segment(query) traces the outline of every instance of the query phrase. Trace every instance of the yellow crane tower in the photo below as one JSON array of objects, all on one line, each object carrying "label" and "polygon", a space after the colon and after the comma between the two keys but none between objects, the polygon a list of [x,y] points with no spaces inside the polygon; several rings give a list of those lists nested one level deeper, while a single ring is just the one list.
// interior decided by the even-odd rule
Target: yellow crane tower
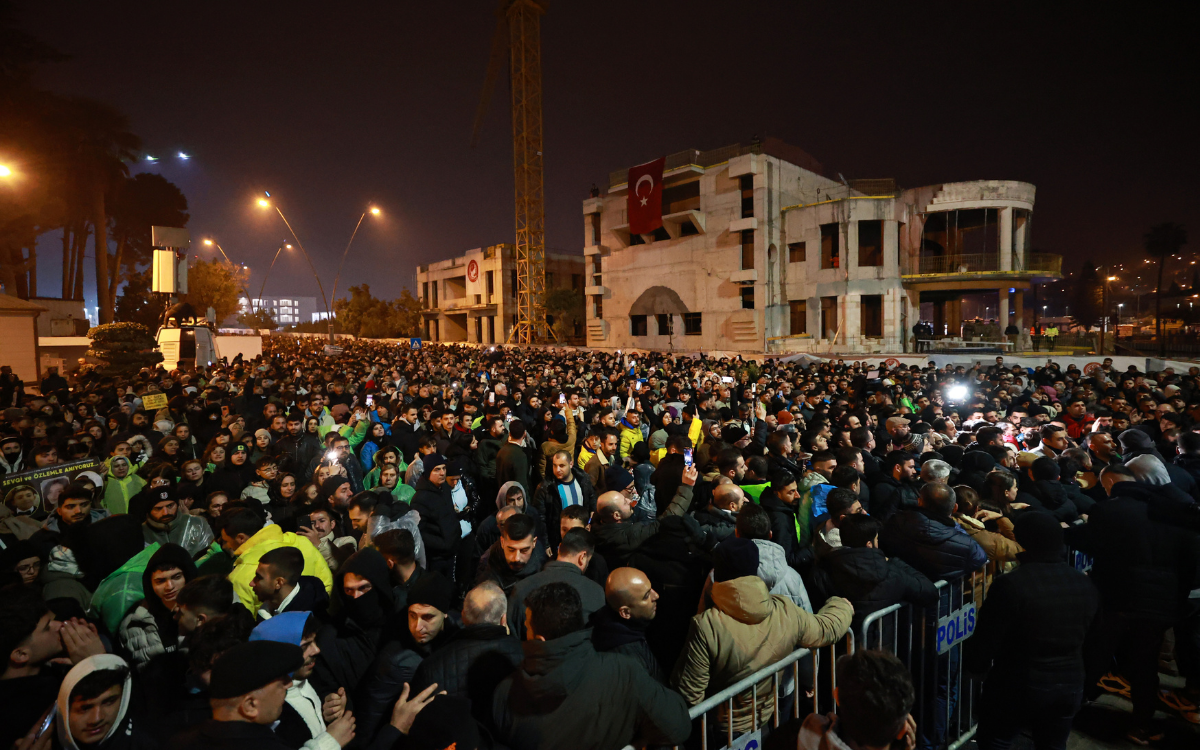
[{"label": "yellow crane tower", "polygon": [[500,0],[496,13],[497,20],[483,92],[476,114],[471,141],[472,146],[476,146],[490,98],[503,67],[506,48],[509,54],[513,140],[515,197],[515,257],[517,268],[517,321],[508,338],[508,343],[527,344],[557,338],[546,324],[543,306],[545,287],[542,90],[540,34],[540,18],[546,12],[547,0]]}]

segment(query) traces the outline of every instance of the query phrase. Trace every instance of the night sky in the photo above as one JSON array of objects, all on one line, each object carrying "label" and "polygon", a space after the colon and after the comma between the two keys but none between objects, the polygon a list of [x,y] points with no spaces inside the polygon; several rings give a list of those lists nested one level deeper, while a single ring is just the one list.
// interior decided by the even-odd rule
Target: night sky
[{"label": "night sky", "polygon": [[[1099,6],[826,3],[609,0],[593,3],[557,1],[542,21],[547,245],[552,252],[582,252],[581,199],[610,172],[686,148],[710,149],[768,134],[795,144],[847,178],[895,177],[903,187],[971,179],[1016,179],[1037,185],[1033,247],[1066,255],[1065,270],[1076,270],[1085,259],[1116,262],[1140,253],[1141,235],[1151,224],[1171,219],[1191,229],[1193,252],[1200,226],[1192,185],[1200,170],[1193,112],[1197,84],[1192,41],[1174,7],[1137,6],[1118,16]],[[24,28],[73,57],[43,70],[37,81],[54,91],[106,100],[126,112],[159,164],[151,167],[179,185],[189,199],[193,240],[214,236],[236,261],[250,264],[255,293],[273,252],[288,233],[277,217],[254,206],[259,190],[271,191],[330,282],[355,221],[369,201],[384,209],[385,220],[363,224],[339,288],[367,281],[377,296],[392,297],[413,284],[415,265],[462,254],[466,249],[513,240],[511,132],[507,80],[496,90],[480,146],[467,147],[494,29],[494,2],[164,2],[30,0],[24,4]],[[279,259],[266,293],[320,296],[301,256]],[[39,270],[40,294],[57,294],[57,267]],[[194,156],[186,163],[169,157],[180,149]]]}]

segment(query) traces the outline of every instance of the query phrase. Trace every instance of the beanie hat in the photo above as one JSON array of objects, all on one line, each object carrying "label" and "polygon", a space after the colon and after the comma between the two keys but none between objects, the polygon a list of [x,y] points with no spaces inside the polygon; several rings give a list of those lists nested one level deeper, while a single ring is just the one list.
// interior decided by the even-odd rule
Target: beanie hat
[{"label": "beanie hat", "polygon": [[421,457],[422,465],[426,474],[428,473],[438,466],[441,465],[446,465],[447,462],[444,456],[436,452]]},{"label": "beanie hat", "polygon": [[776,415],[777,423],[785,425],[793,423],[794,417],[790,411],[785,410],[781,410]]},{"label": "beanie hat", "polygon": [[419,604],[431,606],[443,613],[448,613],[454,609],[454,585],[437,571],[425,571],[417,579],[408,590],[407,605]]},{"label": "beanie hat", "polygon": [[236,645],[218,658],[212,667],[210,685],[210,697],[216,699],[228,699],[248,694],[292,673],[304,665],[303,650],[297,645],[269,640],[257,640]]},{"label": "beanie hat", "polygon": [[738,426],[723,427],[722,434],[723,441],[731,445],[745,438],[748,434],[746,430]]},{"label": "beanie hat", "polygon": [[759,564],[759,554],[758,547],[754,541],[735,536],[728,538],[717,546],[713,552],[714,574],[714,582],[718,583],[743,577],[757,575]]},{"label": "beanie hat", "polygon": [[327,497],[332,496],[342,484],[350,484],[349,480],[345,477],[339,475],[329,477],[322,483],[320,488],[321,494]]},{"label": "beanie hat", "polygon": [[612,464],[605,471],[604,478],[607,489],[613,491],[619,491],[623,490],[633,483],[634,479],[633,475],[626,469],[618,465]]}]

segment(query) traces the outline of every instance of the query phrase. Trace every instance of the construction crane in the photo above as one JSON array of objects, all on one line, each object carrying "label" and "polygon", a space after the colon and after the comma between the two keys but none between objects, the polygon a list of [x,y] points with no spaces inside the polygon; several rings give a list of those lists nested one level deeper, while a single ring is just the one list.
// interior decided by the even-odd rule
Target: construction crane
[{"label": "construction crane", "polygon": [[508,338],[507,343],[528,344],[557,338],[546,323],[543,305],[545,285],[542,88],[540,34],[540,18],[546,12],[547,0],[500,0],[496,13],[497,19],[482,96],[476,114],[471,141],[472,148],[477,144],[490,99],[498,80],[508,51],[513,137],[515,199],[515,257],[517,269],[517,321]]}]

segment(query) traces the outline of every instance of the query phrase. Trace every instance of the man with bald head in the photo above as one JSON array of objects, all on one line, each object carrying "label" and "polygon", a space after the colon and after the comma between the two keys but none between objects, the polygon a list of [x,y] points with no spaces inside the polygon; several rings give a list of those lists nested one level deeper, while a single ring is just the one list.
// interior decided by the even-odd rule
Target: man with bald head
[{"label": "man with bald head", "polygon": [[[435,651],[420,664],[413,678],[410,695],[414,695],[434,683],[449,695],[470,700],[472,713],[479,722],[490,721],[493,694],[497,685],[519,665],[523,657],[520,643],[512,637],[511,626],[507,617],[507,599],[498,585],[491,581],[485,581],[472,588],[465,597],[462,613],[463,626],[442,648]],[[515,628],[524,630],[517,621]]]},{"label": "man with bald head", "polygon": [[[659,532],[660,524],[658,519],[642,523],[633,521],[633,507],[636,502],[622,493],[609,491],[602,494],[597,500],[597,510],[592,523],[592,531],[597,540],[597,552],[604,557],[611,571],[627,564],[630,556],[645,542]],[[693,466],[684,471],[682,481],[669,505],[660,514],[659,518],[670,516],[684,516],[691,504],[693,487],[698,479],[698,470]]]},{"label": "man with bald head", "polygon": [[709,507],[695,513],[696,520],[704,531],[712,535],[719,542],[733,535],[736,527],[737,515],[746,501],[745,492],[739,487],[731,482],[717,485],[713,492]]},{"label": "man with bald head", "polygon": [[666,679],[646,639],[646,631],[656,614],[659,595],[653,588],[648,576],[640,570],[630,567],[622,567],[611,572],[604,588],[605,606],[599,609],[591,618],[593,647],[599,652],[612,652],[631,656],[644,666],[649,674],[656,680],[665,684]]}]

